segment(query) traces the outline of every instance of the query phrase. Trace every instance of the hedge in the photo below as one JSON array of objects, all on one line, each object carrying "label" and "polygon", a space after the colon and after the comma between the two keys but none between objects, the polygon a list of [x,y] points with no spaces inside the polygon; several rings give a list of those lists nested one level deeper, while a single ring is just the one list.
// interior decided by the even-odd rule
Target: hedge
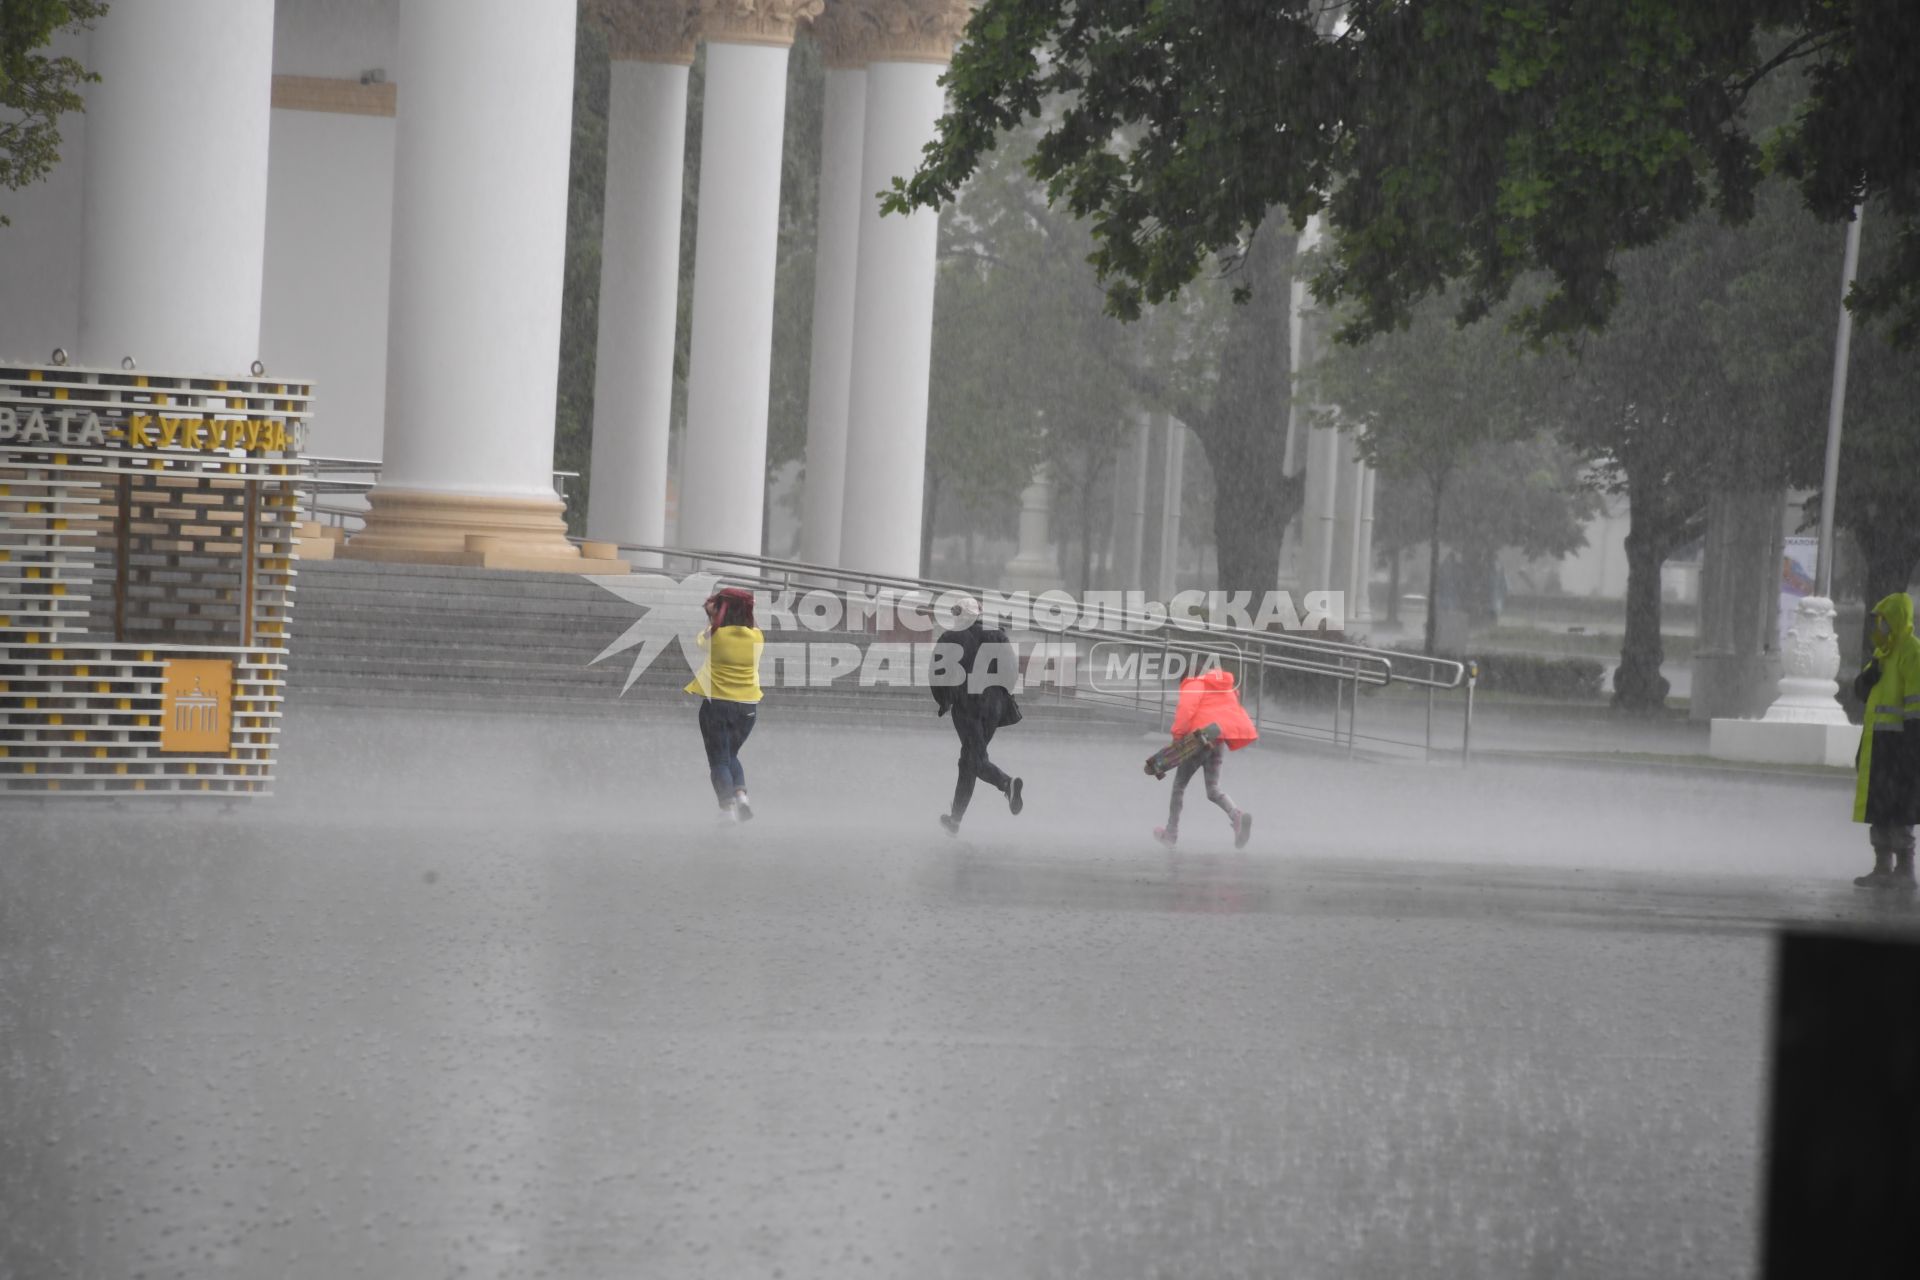
[{"label": "hedge", "polygon": [[1546,656],[1512,653],[1494,653],[1476,657],[1479,667],[1478,690],[1489,692],[1576,701],[1597,701],[1604,697],[1605,665],[1596,659],[1573,656]]}]

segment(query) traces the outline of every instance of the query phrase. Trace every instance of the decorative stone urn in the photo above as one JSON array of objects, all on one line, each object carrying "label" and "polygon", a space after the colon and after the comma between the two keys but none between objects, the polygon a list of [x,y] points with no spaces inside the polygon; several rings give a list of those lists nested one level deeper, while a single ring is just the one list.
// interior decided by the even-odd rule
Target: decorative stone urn
[{"label": "decorative stone urn", "polygon": [[1835,607],[1830,599],[1809,596],[1799,599],[1794,619],[1786,635],[1782,656],[1783,672],[1778,697],[1765,713],[1764,720],[1779,723],[1824,724],[1847,725],[1848,719],[1836,700],[1840,656],[1834,627]]}]

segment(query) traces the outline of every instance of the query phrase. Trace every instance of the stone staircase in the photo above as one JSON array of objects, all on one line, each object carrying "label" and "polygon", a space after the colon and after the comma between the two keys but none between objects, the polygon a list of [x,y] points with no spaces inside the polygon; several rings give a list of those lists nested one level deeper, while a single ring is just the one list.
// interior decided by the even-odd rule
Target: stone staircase
[{"label": "stone staircase", "polygon": [[[621,695],[634,656],[631,649],[592,666],[592,660],[642,615],[639,607],[581,576],[325,560],[300,562],[297,575],[288,684],[289,707],[358,707],[437,709],[577,715],[635,715],[664,703],[685,706],[689,671],[674,644]],[[931,699],[924,688],[861,687],[849,675],[826,687],[766,689],[790,713],[845,723],[932,723]],[[1035,695],[1021,700],[1028,720],[1042,725],[1143,727],[1126,708]],[[792,639],[852,641],[864,647],[873,637],[850,632],[794,633]],[[699,601],[674,587],[641,594],[638,604]]]}]

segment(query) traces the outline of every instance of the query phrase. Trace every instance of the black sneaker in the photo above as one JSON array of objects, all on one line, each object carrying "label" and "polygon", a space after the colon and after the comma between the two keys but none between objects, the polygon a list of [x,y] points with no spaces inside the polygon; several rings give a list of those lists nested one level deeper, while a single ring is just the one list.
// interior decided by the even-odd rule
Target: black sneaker
[{"label": "black sneaker", "polygon": [[941,814],[938,821],[950,836],[957,836],[960,826],[960,822],[950,814]]},{"label": "black sneaker", "polygon": [[1023,779],[1016,777],[1011,780],[1008,791],[1008,797],[1010,812],[1015,815],[1020,814],[1023,808]]}]

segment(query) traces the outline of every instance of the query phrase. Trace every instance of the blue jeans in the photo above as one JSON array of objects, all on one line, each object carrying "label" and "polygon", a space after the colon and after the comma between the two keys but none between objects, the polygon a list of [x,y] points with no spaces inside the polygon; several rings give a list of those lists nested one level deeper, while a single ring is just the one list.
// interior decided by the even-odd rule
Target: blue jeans
[{"label": "blue jeans", "polygon": [[745,788],[744,772],[738,754],[754,727],[758,704],[706,699],[700,705],[698,719],[715,795],[721,808],[729,807],[736,791]]}]

